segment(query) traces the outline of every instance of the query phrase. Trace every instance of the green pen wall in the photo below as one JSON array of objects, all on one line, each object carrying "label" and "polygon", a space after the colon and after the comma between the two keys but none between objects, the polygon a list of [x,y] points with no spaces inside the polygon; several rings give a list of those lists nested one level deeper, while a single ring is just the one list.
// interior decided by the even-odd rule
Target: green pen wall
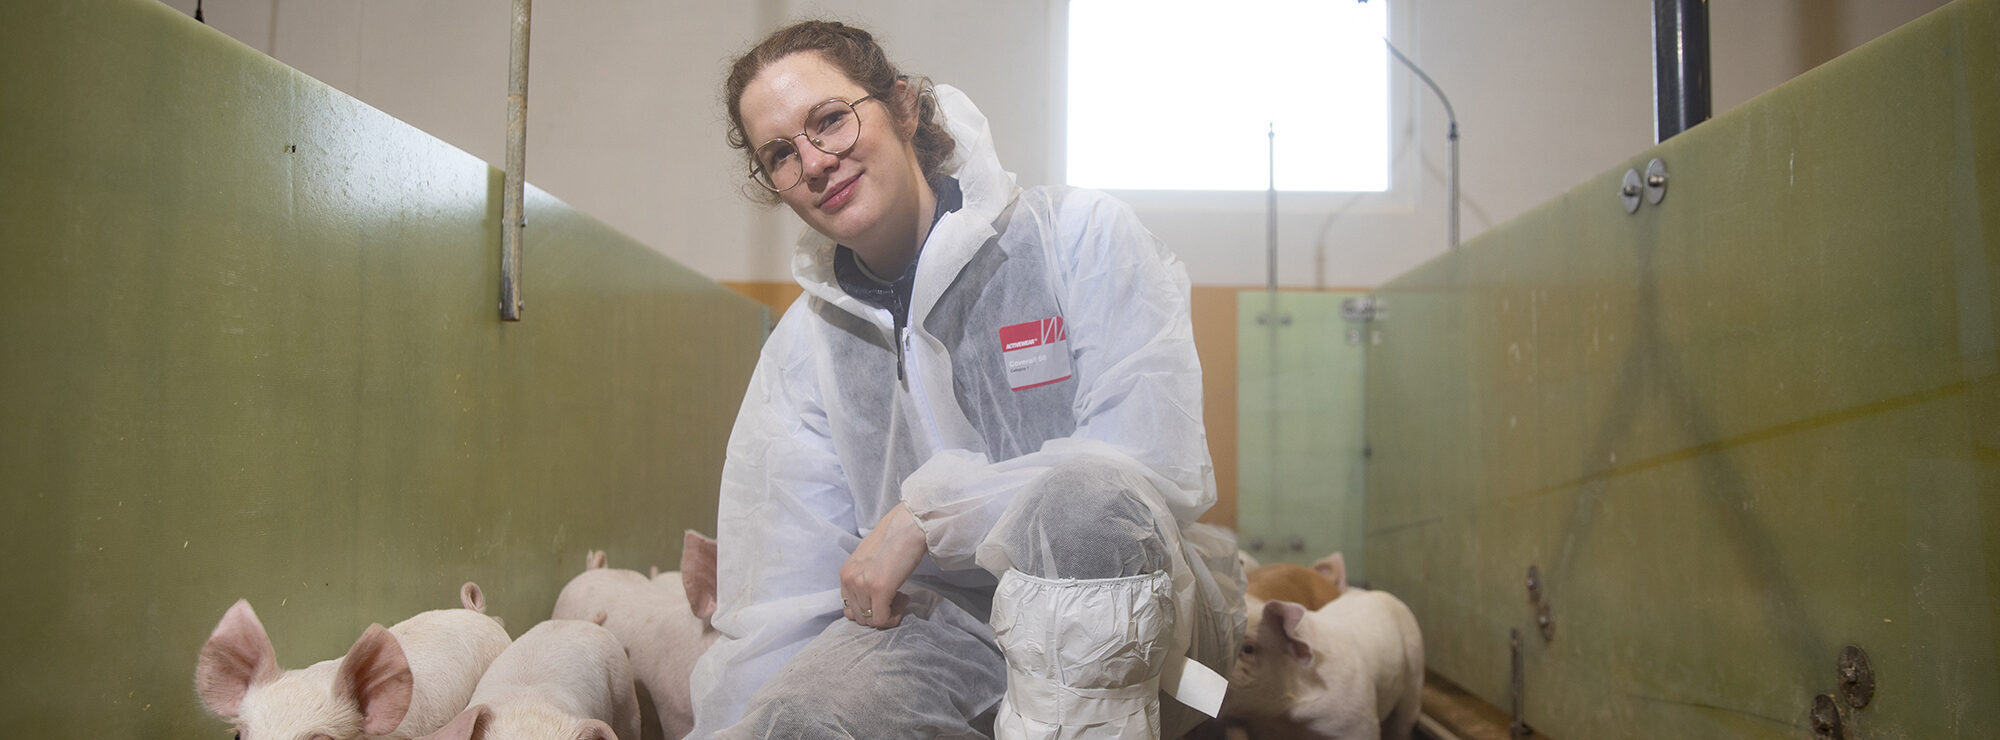
[{"label": "green pen wall", "polygon": [[[1528,724],[1556,738],[1809,738],[1815,696],[1840,698],[1839,655],[1848,644],[1864,649],[1875,670],[1876,692],[1864,708],[1841,703],[1845,738],[2000,738],[2000,309],[2000,1],[1960,0],[1615,166],[1608,172],[1382,287],[1381,341],[1366,348],[1368,575],[1411,605],[1425,632],[1431,667],[1504,709],[1512,703],[1509,630],[1522,634],[1520,695]],[[1663,199],[1627,214],[1618,195],[1624,174],[1658,157],[1670,172]],[[1538,604],[1525,585],[1532,565],[1541,579]],[[1545,639],[1537,615],[1545,604],[1554,629]]]},{"label": "green pen wall", "polygon": [[[764,309],[530,187],[524,253],[524,322],[498,320],[500,174],[484,163],[150,0],[10,4],[0,35],[0,437],[0,659],[7,667],[0,719],[11,735],[57,737],[222,737],[229,726],[204,714],[191,687],[196,654],[219,617],[239,597],[256,607],[286,668],[339,656],[370,622],[390,624],[423,609],[457,607],[459,584],[476,580],[513,635],[543,619],[589,549],[608,549],[613,567],[676,568],[684,528],[713,532],[723,447],[763,334]],[[494,93],[494,125],[503,125],[503,90]]]}]

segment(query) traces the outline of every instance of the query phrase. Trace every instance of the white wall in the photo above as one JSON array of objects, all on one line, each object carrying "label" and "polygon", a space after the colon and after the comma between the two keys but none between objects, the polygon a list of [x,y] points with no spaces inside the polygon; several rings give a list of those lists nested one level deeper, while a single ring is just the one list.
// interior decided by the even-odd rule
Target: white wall
[{"label": "white wall", "polygon": [[[529,117],[528,180],[640,240],[718,280],[788,280],[789,248],[799,226],[789,212],[761,208],[742,195],[741,158],[724,145],[720,82],[729,58],[781,23],[810,15],[850,21],[873,29],[901,66],[965,89],[990,117],[1003,159],[1026,185],[1049,183],[1060,174],[1065,0],[759,0],[693,3],[682,0],[543,1],[535,6]],[[1650,0],[1405,0],[1392,6],[1392,38],[1449,93],[1460,121],[1464,239],[1519,214],[1653,144]],[[505,0],[204,0],[204,14],[211,26],[488,161],[503,162],[509,2]],[[1401,147],[1391,193],[1371,196],[1283,195],[1280,202],[1280,283],[1288,286],[1363,287],[1376,285],[1441,252],[1446,244],[1444,118],[1441,105],[1393,64],[1395,130],[1414,144]],[[1710,7],[1715,111],[1721,112],[1941,4],[1941,0],[1717,0]],[[1262,285],[1266,279],[1264,195],[1126,193],[1146,223],[1184,258],[1199,285]],[[1189,91],[1227,104],[1227,91]],[[166,0],[190,14],[196,0]]]}]

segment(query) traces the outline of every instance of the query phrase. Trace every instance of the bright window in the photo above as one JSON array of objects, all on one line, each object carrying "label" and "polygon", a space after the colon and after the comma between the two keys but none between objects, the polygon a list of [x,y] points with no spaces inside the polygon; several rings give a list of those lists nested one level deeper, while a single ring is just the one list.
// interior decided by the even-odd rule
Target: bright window
[{"label": "bright window", "polygon": [[1385,191],[1388,185],[1386,0],[1229,0],[1071,0],[1068,34],[1067,183],[1103,189],[1178,190],[1266,190],[1271,172],[1269,131],[1275,130],[1276,185],[1286,191]]}]

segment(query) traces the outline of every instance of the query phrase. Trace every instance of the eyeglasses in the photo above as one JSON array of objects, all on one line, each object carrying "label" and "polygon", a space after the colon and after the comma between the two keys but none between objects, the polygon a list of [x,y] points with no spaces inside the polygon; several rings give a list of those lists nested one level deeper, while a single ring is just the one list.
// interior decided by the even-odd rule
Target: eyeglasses
[{"label": "eyeglasses", "polygon": [[837,156],[845,154],[857,143],[861,124],[855,107],[871,99],[871,95],[849,102],[835,97],[813,106],[806,114],[802,131],[789,137],[775,138],[758,147],[754,154],[755,162],[749,175],[762,186],[774,192],[782,192],[790,189],[802,182],[804,169],[801,156],[792,142],[802,136],[815,148],[827,154]]}]

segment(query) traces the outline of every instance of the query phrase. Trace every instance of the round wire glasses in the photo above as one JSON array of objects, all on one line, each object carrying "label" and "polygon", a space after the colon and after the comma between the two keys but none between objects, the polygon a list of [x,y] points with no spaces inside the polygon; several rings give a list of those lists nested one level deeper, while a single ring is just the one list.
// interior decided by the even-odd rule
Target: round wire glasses
[{"label": "round wire glasses", "polygon": [[832,98],[817,104],[807,111],[801,131],[793,136],[772,139],[756,149],[750,175],[758,184],[774,192],[783,192],[799,184],[803,178],[802,158],[793,142],[803,136],[811,146],[829,155],[840,156],[851,150],[858,140],[861,122],[856,109],[860,104],[872,98],[871,94],[850,102],[839,98]]}]

